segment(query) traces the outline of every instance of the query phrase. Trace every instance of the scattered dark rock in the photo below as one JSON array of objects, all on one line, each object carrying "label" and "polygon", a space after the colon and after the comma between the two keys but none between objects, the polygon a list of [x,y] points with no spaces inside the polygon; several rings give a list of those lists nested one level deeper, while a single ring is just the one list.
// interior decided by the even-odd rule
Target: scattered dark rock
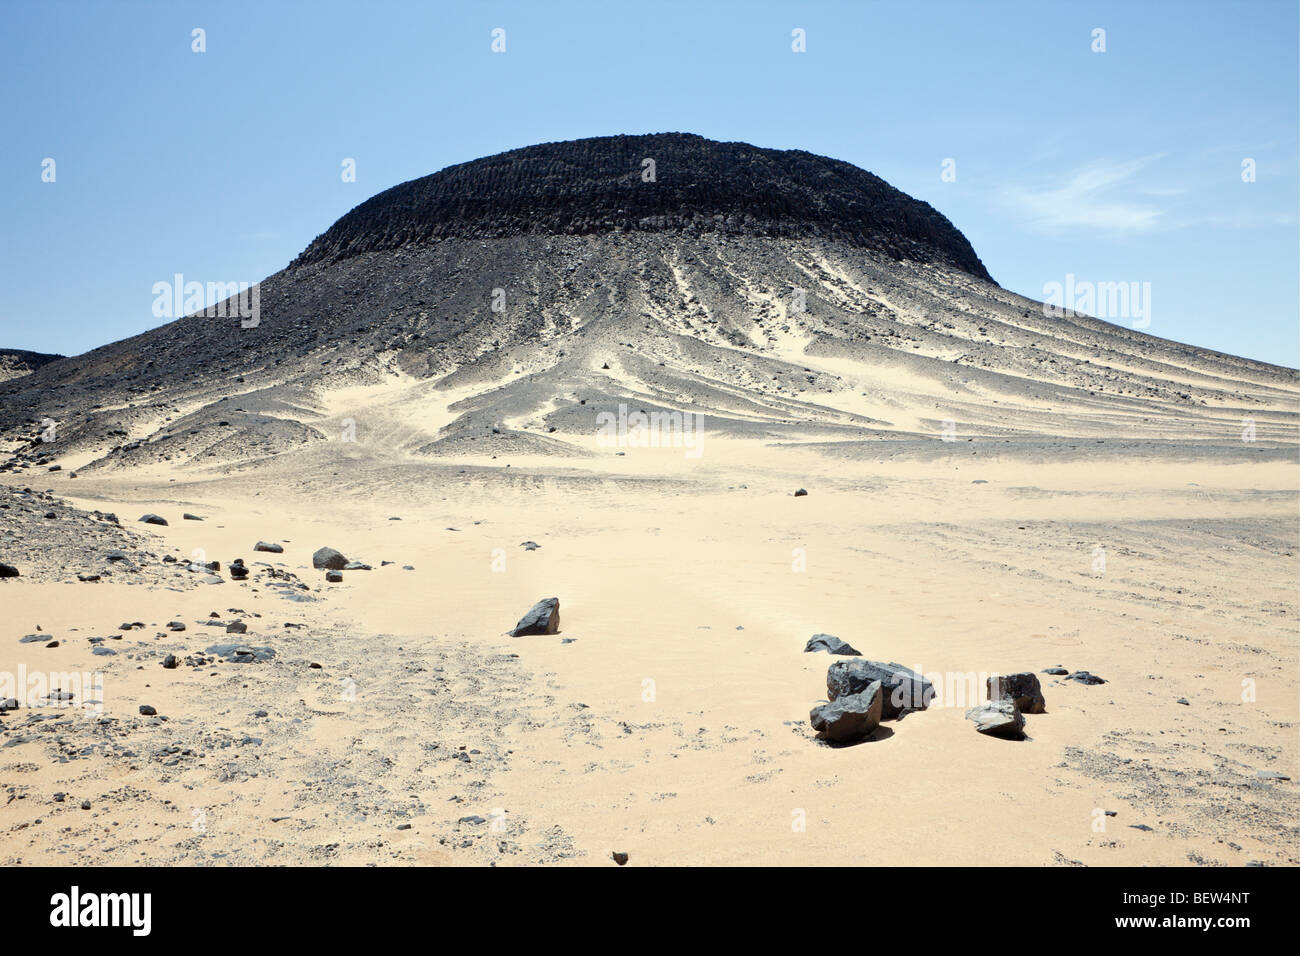
[{"label": "scattered dark rock", "polygon": [[811,726],[826,739],[839,743],[847,743],[863,739],[875,730],[881,721],[883,698],[881,681],[873,681],[860,692],[842,696],[833,701],[814,707],[810,713]]},{"label": "scattered dark rock", "polygon": [[1076,681],[1088,685],[1098,685],[1106,683],[1106,680],[1090,673],[1086,671],[1078,671],[1069,675],[1066,679]]},{"label": "scattered dark rock", "polygon": [[356,561],[350,561],[344,566],[342,570],[355,571],[366,571],[373,570],[371,566],[362,562]]},{"label": "scattered dark rock", "polygon": [[511,636],[524,636],[538,634],[552,634],[557,633],[559,625],[559,603],[558,598],[553,597],[540,600],[524,615],[510,632]]},{"label": "scattered dark rock", "polygon": [[204,520],[203,518],[194,514],[186,512],[187,513],[183,513],[183,520],[201,521]]},{"label": "scattered dark rock", "polygon": [[226,633],[237,634],[245,634],[247,631],[247,625],[241,621],[235,621],[226,625]]},{"label": "scattered dark rock", "polygon": [[794,492],[794,497],[800,497],[809,495],[806,489],[800,488]]},{"label": "scattered dark rock", "polygon": [[326,572],[326,582],[339,583],[343,581],[343,576],[340,571],[332,570]]},{"label": "scattered dark rock", "polygon": [[160,516],[152,513],[148,513],[137,519],[141,522],[147,523],[155,525],[167,526],[168,522]]},{"label": "scattered dark rock", "polygon": [[533,551],[539,549],[540,545],[530,540],[523,542],[519,545],[527,551]]},{"label": "scattered dark rock", "polygon": [[139,705],[139,712],[141,716],[155,716],[157,713],[156,709],[150,705]]},{"label": "scattered dark rock", "polygon": [[20,574],[18,569],[12,565],[4,563],[0,563],[0,578],[10,578],[19,576]]},{"label": "scattered dark rock", "polygon": [[277,543],[270,543],[263,541],[258,541],[254,547],[254,551],[261,552],[266,552],[278,554],[282,554],[284,550],[282,546]]},{"label": "scattered dark rock", "polygon": [[337,550],[327,547],[322,547],[313,554],[313,567],[317,569],[342,570],[349,563],[347,558]]},{"label": "scattered dark rock", "polygon": [[1023,740],[1025,721],[1014,701],[1009,699],[1001,699],[971,709],[966,712],[966,718],[975,722],[975,728],[979,733],[1006,739]]},{"label": "scattered dark rock", "polygon": [[991,676],[987,678],[987,688],[990,701],[1011,699],[1022,714],[1040,714],[1045,712],[1045,701],[1037,675],[1031,672],[1021,672],[1012,674]]},{"label": "scattered dark rock", "polygon": [[880,681],[882,686],[882,720],[893,719],[907,712],[926,709],[934,696],[934,687],[926,678],[897,663],[884,663],[862,659],[833,662],[828,668],[827,679],[828,697],[830,701],[865,691],[874,681]]},{"label": "scattered dark rock", "polygon": [[832,655],[851,656],[861,656],[859,651],[837,637],[829,634],[818,634],[810,638],[805,647],[803,652],[812,652],[825,651]]},{"label": "scattered dark rock", "polygon": [[204,653],[222,658],[234,663],[248,663],[269,661],[275,657],[275,651],[269,647],[252,647],[242,644],[219,644],[208,647]]},{"label": "scattered dark rock", "polygon": [[625,852],[613,851],[610,856],[616,864],[620,866],[626,865],[629,859],[629,855]]},{"label": "scattered dark rock", "polygon": [[174,654],[169,654],[162,660],[162,666],[166,669],[174,669],[178,666],[178,661]]},{"label": "scattered dark rock", "polygon": [[1043,673],[1052,676],[1067,676],[1070,672],[1065,668],[1057,666],[1044,669]]},{"label": "scattered dark rock", "polygon": [[172,621],[167,624],[168,629],[175,632],[185,631],[186,627],[185,623],[180,621]]},{"label": "scattered dark rock", "polygon": [[242,558],[238,558],[231,562],[229,570],[231,576],[233,580],[246,580],[249,574],[249,570],[245,565]]}]

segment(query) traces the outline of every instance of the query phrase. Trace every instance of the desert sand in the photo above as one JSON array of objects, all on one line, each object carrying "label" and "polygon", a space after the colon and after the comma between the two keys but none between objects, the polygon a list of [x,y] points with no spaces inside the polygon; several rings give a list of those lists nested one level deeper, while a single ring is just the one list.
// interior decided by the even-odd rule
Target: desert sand
[{"label": "desert sand", "polygon": [[[1291,462],[1112,460],[1081,448],[1064,461],[1032,460],[933,441],[933,455],[881,461],[709,436],[696,460],[675,449],[629,449],[575,462],[526,458],[431,465],[361,437],[227,478],[153,470],[118,479],[51,475],[46,484],[76,508],[116,512],[158,552],[250,563],[251,581],[194,586],[195,573],[175,569],[171,586],[132,583],[120,572],[96,583],[3,581],[5,662],[35,671],[103,672],[102,712],[22,711],[5,715],[3,862],[68,863],[603,863],[617,850],[637,864],[1281,864],[1297,862],[1296,467]],[[1047,713],[1028,717],[1027,742],[1009,742],[973,733],[961,684],[854,748],[817,742],[807,712],[825,693],[826,655],[801,650],[817,632],[837,634],[869,657],[944,675],[1067,667],[1105,677],[1096,687],[1043,675]],[[270,662],[159,666],[229,640],[275,649]],[[514,638],[505,633],[537,598],[561,599],[560,633]],[[327,544],[374,566],[331,586],[311,565],[311,553]],[[310,590],[266,586],[255,560],[294,573]],[[252,552],[257,540],[283,542],[282,555]],[[60,646],[18,642],[38,627]],[[167,528],[135,523],[147,511],[167,517]],[[208,623],[247,622],[243,637]],[[118,653],[92,657],[94,635]]]}]

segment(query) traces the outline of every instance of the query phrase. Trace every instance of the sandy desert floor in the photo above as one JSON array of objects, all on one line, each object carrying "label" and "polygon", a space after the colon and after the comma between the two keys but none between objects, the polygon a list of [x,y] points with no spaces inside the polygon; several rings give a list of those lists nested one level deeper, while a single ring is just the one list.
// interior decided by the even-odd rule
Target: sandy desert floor
[{"label": "sandy desert floor", "polygon": [[[17,579],[1,582],[3,669],[31,673],[102,673],[101,707],[20,709],[0,716],[0,860],[5,864],[600,864],[625,851],[633,864],[1283,865],[1300,863],[1297,465],[1190,455],[1183,461],[1104,455],[1097,447],[1029,453],[931,442],[927,450],[847,456],[812,447],[717,439],[695,460],[674,449],[633,449],[581,459],[416,461],[374,446],[315,449],[220,478],[185,470],[33,479],[80,509],[116,512],[158,552],[222,562],[220,585],[172,564],[157,581],[119,571],[93,583]],[[802,651],[817,632],[836,634],[873,659],[899,662],[933,677],[940,699],[849,748],[818,742],[807,713],[824,694],[828,655]],[[979,736],[964,715],[981,674],[1060,666],[1106,678],[1094,687],[1041,674],[1048,713],[1028,717],[1026,742]],[[505,634],[536,599],[561,600],[560,634],[514,638]],[[374,566],[328,585],[310,555],[325,544]],[[273,658],[239,664],[205,649],[233,642],[274,650]],[[240,556],[255,570],[248,582],[231,581],[223,569]],[[282,542],[284,554],[254,553],[257,540]],[[166,516],[167,528],[136,523],[144,511]],[[228,636],[224,625],[239,618],[249,631]],[[260,560],[297,578],[271,578]]]}]

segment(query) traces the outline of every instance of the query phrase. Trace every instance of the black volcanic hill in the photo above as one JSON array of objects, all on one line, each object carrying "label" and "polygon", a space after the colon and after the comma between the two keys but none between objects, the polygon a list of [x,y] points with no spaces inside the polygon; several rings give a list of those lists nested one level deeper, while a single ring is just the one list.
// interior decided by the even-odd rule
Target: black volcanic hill
[{"label": "black volcanic hill", "polygon": [[[535,145],[453,166],[384,191],[351,210],[308,246],[294,265],[327,261],[444,238],[477,239],[545,234],[580,235],[621,232],[705,232],[762,237],[835,239],[899,260],[944,263],[988,281],[992,279],[965,237],[941,214],[870,173],[848,163],[797,150],[766,149],[739,142],[720,143],[691,134],[667,133],[635,136],[613,136]],[[643,162],[653,158],[655,182],[643,181]]]},{"label": "black volcanic hill", "polygon": [[[0,386],[0,472],[40,474],[53,465],[85,475],[125,467],[241,468],[286,455],[316,456],[323,473],[337,455],[359,451],[403,464],[437,458],[581,457],[603,452],[593,445],[597,416],[626,407],[653,412],[692,409],[708,416],[709,432],[775,441],[843,441],[857,455],[885,438],[933,444],[947,420],[974,444],[1012,440],[1113,444],[1117,435],[1185,450],[1189,437],[1248,454],[1293,455],[1298,388],[1296,371],[1188,346],[1085,316],[1059,316],[993,283],[969,244],[943,216],[858,167],[809,154],[663,134],[545,144],[459,165],[380,193],[346,214],[289,266],[259,282],[258,322],[245,324],[239,314],[192,314],[79,356],[23,366]],[[1241,441],[1242,419],[1254,421],[1260,440]],[[645,158],[655,159],[656,182],[641,180]],[[339,439],[346,421],[357,427],[357,444]]]},{"label": "black volcanic hill", "polygon": [[25,350],[0,348],[0,382],[27,374],[65,356],[57,354],[39,353]]}]

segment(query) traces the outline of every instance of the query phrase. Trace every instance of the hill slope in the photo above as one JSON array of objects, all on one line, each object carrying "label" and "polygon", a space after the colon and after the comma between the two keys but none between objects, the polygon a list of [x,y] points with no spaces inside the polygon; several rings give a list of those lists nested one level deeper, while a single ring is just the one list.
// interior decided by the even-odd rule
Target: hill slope
[{"label": "hill slope", "polygon": [[[710,432],[782,441],[849,442],[840,452],[860,455],[862,439],[931,443],[940,434],[974,441],[1063,444],[1078,439],[1138,441],[1185,449],[1201,442],[1239,448],[1247,420],[1260,439],[1247,450],[1292,453],[1300,394],[1295,371],[1175,343],[1094,319],[1047,317],[1041,305],[996,286],[963,236],[943,216],[855,166],[797,151],[781,152],[678,133],[545,144],[459,165],[380,193],[341,218],[286,269],[261,282],[259,324],[194,315],[75,358],[55,362],[0,387],[0,435],[19,451],[11,469],[59,456],[76,466],[107,467],[165,461],[223,468],[335,439],[359,421],[357,402],[343,387],[383,388],[365,409],[363,435],[384,435],[384,453],[415,455],[590,455],[599,415],[624,405],[703,412]],[[58,448],[39,446],[35,429],[45,420],[57,422]],[[643,178],[645,158],[654,159],[654,182]]]}]

